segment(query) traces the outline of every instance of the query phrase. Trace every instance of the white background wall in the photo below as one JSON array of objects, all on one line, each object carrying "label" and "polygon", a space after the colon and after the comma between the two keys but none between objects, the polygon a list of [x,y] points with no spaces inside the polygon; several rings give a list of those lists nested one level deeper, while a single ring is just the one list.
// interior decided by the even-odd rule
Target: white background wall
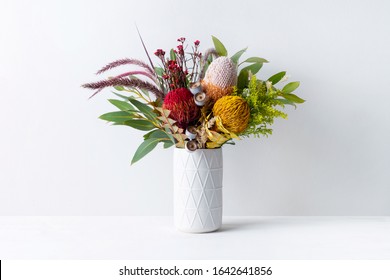
[{"label": "white background wall", "polygon": [[80,84],[98,79],[92,74],[108,62],[125,57],[146,59],[134,26],[136,21],[151,52],[158,48],[167,49],[176,45],[176,38],[183,36],[191,40],[199,39],[203,48],[211,46],[210,34],[219,37],[231,53],[249,45],[247,56],[262,56],[272,62],[262,68],[259,77],[265,78],[281,70],[287,70],[294,80],[301,80],[299,94],[308,101],[296,110],[288,109],[289,120],[276,121],[273,134],[270,138],[245,140],[224,149],[225,215],[390,215],[390,1],[182,1],[176,0],[156,1],[43,1],[0,0],[0,215],[170,215],[172,210],[172,151],[159,148],[136,165],[130,166],[131,157],[141,141],[142,133],[123,127],[111,127],[96,117],[114,108],[105,100],[112,97],[108,89],[92,100],[86,100],[91,92],[80,88]]}]

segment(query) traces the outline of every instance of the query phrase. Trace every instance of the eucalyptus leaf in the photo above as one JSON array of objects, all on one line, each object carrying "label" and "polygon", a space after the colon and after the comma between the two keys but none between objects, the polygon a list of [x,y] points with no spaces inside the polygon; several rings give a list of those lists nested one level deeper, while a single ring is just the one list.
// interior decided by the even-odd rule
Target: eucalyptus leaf
[{"label": "eucalyptus leaf", "polygon": [[291,93],[286,93],[282,95],[284,98],[295,103],[303,103],[306,101],[302,99],[296,95]]},{"label": "eucalyptus leaf", "polygon": [[169,128],[165,128],[165,131],[169,138],[170,138],[171,142],[175,143],[175,140],[170,129]]},{"label": "eucalyptus leaf", "polygon": [[122,91],[126,89],[122,86],[114,86],[114,89],[120,91]]},{"label": "eucalyptus leaf", "polygon": [[163,75],[164,71],[164,69],[160,67],[155,67],[155,71],[157,75],[161,77]]},{"label": "eucalyptus leaf", "polygon": [[255,57],[251,57],[242,62],[243,63],[268,63],[268,60],[264,59],[265,58]]},{"label": "eucalyptus leaf", "polygon": [[301,82],[295,81],[297,82],[291,82],[284,86],[282,90],[283,93],[290,93],[292,92],[299,87],[300,83]]},{"label": "eucalyptus leaf", "polygon": [[159,139],[156,139],[152,138],[154,139],[150,139],[144,140],[144,141],[138,148],[135,153],[131,162],[131,164],[133,164],[141,159],[149,153],[156,147],[159,142]]},{"label": "eucalyptus leaf", "polygon": [[263,64],[261,63],[255,63],[253,64],[252,64],[243,68],[241,71],[249,71],[254,75],[262,68]]},{"label": "eucalyptus leaf", "polygon": [[149,119],[153,121],[157,118],[157,116],[153,111],[153,109],[149,106],[133,98],[129,98],[129,101],[138,109]]},{"label": "eucalyptus leaf", "polygon": [[293,107],[297,108],[296,104],[293,102],[289,100],[282,98],[284,99],[280,98],[276,98],[278,99],[274,99],[276,100],[283,104],[288,105],[295,106]]},{"label": "eucalyptus leaf", "polygon": [[[147,138],[145,138],[146,135],[144,135],[144,137],[145,139],[149,139],[153,138],[162,139],[167,139],[165,140],[170,139],[167,134],[165,131],[159,129],[155,129],[157,130],[154,130],[147,134],[148,135]],[[172,140],[168,140],[170,141]]]},{"label": "eucalyptus leaf", "polygon": [[277,84],[286,74],[286,73],[287,72],[283,71],[281,72],[280,72],[274,75],[269,78],[268,78],[267,82],[268,81],[272,82],[273,85]]},{"label": "eucalyptus leaf", "polygon": [[109,99],[108,101],[122,111],[134,110],[135,109],[132,105],[125,101],[117,100],[113,99]]},{"label": "eucalyptus leaf", "polygon": [[134,128],[140,130],[144,131],[148,131],[154,129],[155,127],[151,122],[147,120],[137,119],[131,119],[133,120],[128,120],[124,122],[124,125],[126,125]]},{"label": "eucalyptus leaf", "polygon": [[112,91],[112,93],[121,98],[125,100],[129,100],[129,97],[118,93]]},{"label": "eucalyptus leaf", "polygon": [[237,64],[239,60],[243,53],[246,53],[244,52],[248,49],[246,48],[243,49],[234,54],[231,58],[232,61]]},{"label": "eucalyptus leaf", "polygon": [[101,115],[99,118],[103,120],[110,121],[108,122],[124,123],[125,121],[132,120],[134,116],[133,114],[128,112],[122,111],[115,111],[117,112],[112,112]]},{"label": "eucalyptus leaf", "polygon": [[238,89],[244,89],[248,84],[249,80],[249,76],[248,71],[243,71],[241,70],[237,79],[237,85]]},{"label": "eucalyptus leaf", "polygon": [[220,40],[213,36],[212,35],[212,39],[214,44],[215,49],[220,56],[227,56],[228,54],[228,53],[225,47]]},{"label": "eucalyptus leaf", "polygon": [[170,60],[176,60],[176,52],[175,54],[174,49],[171,49],[170,52]]},{"label": "eucalyptus leaf", "polygon": [[143,136],[144,140],[149,139],[151,134],[155,131],[157,130],[153,130],[151,131],[150,131],[144,135]]},{"label": "eucalyptus leaf", "polygon": [[163,141],[164,144],[163,145],[164,149],[166,149],[174,145],[174,142],[170,141]]}]

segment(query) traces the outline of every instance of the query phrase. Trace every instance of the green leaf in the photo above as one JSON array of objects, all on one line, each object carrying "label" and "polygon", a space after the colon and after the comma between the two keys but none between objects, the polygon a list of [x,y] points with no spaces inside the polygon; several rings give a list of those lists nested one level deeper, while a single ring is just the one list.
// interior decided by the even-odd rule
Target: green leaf
[{"label": "green leaf", "polygon": [[263,64],[261,63],[255,63],[243,68],[240,72],[237,81],[237,85],[238,89],[243,89],[247,87],[249,80],[249,71],[254,75],[260,70]]},{"label": "green leaf", "polygon": [[119,91],[123,91],[125,88],[122,86],[114,86],[115,89]]},{"label": "green leaf", "polygon": [[301,82],[295,81],[297,82],[291,82],[284,86],[282,90],[283,93],[290,93],[292,92],[299,87],[300,83]]},{"label": "green leaf", "polygon": [[164,131],[160,129],[156,129],[144,135],[144,139],[156,138],[159,139],[166,139],[166,140],[170,139],[165,131]]},{"label": "green leaf", "polygon": [[272,82],[273,85],[277,84],[286,74],[286,73],[287,72],[283,71],[281,72],[280,72],[274,75],[269,78],[268,78],[267,82],[268,81]]},{"label": "green leaf", "polygon": [[132,105],[127,102],[119,100],[111,99],[108,100],[108,101],[122,111],[133,110],[135,109]]},{"label": "green leaf", "polygon": [[129,98],[129,101],[138,109],[149,119],[153,121],[157,118],[157,116],[153,111],[153,109],[149,106],[133,98]]},{"label": "green leaf", "polygon": [[155,71],[158,76],[162,76],[164,72],[164,69],[160,67],[155,67],[154,69]]},{"label": "green leaf", "polygon": [[127,101],[129,100],[129,97],[118,93],[112,91],[112,93],[121,98]]},{"label": "green leaf", "polygon": [[99,117],[100,119],[105,120],[110,122],[123,123],[128,120],[132,120],[134,116],[134,115],[128,112],[122,111],[115,111],[117,112],[112,112],[104,114]]},{"label": "green leaf", "polygon": [[157,145],[159,143],[159,139],[154,139],[148,139],[146,140],[142,143],[141,144],[136,151],[131,162],[131,164],[133,164],[141,159],[146,155],[152,151]]},{"label": "green leaf", "polygon": [[237,64],[239,60],[243,53],[246,53],[244,52],[248,49],[246,48],[243,49],[234,54],[231,58],[232,61]]},{"label": "green leaf", "polygon": [[171,49],[170,52],[170,60],[176,60],[176,52],[175,54],[174,49]]},{"label": "green leaf", "polygon": [[268,61],[266,59],[258,57],[251,57],[242,62],[243,63],[268,63]]},{"label": "green leaf", "polygon": [[126,125],[134,128],[140,130],[144,131],[148,131],[154,129],[155,127],[150,121],[146,120],[132,119],[133,120],[128,120],[124,122],[124,125]]},{"label": "green leaf", "polygon": [[175,143],[175,140],[170,129],[166,127],[165,126],[165,131],[169,138],[170,138],[171,142]]},{"label": "green leaf", "polygon": [[[279,98],[275,99],[275,100],[283,104],[288,105],[294,106],[295,108],[297,107],[295,103],[289,100],[280,98]],[[280,106],[282,106],[281,104]]]},{"label": "green leaf", "polygon": [[227,56],[228,54],[228,53],[225,47],[220,40],[213,36],[212,37],[212,41],[213,39],[214,46],[217,52],[220,56]]},{"label": "green leaf", "polygon": [[164,146],[163,144],[164,149],[166,149],[174,145],[174,142],[170,141],[162,141],[164,142]]},{"label": "green leaf", "polygon": [[247,70],[245,71],[243,71],[241,70],[237,79],[237,85],[238,89],[245,89],[243,88],[247,87],[249,80],[249,75]]},{"label": "green leaf", "polygon": [[256,63],[252,64],[243,68],[241,71],[252,71],[250,72],[254,75],[262,68],[263,64],[261,63]]},{"label": "green leaf", "polygon": [[282,95],[284,98],[295,103],[303,103],[306,101],[302,99],[296,95],[291,93],[286,93]]},{"label": "green leaf", "polygon": [[148,97],[150,96],[148,91],[144,89],[139,89],[142,93],[143,94]]}]

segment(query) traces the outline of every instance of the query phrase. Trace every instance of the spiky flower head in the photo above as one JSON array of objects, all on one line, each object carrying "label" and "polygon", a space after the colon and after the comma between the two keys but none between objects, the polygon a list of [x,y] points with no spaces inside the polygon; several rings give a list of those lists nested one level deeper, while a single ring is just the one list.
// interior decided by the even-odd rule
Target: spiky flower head
[{"label": "spiky flower head", "polygon": [[195,104],[193,96],[190,91],[186,88],[179,88],[169,92],[165,97],[163,104],[163,108],[170,110],[170,115],[168,116],[176,121],[178,126],[185,129],[187,126],[195,121],[199,118],[200,112],[199,107]]},{"label": "spiky flower head", "polygon": [[233,133],[238,134],[242,132],[247,128],[250,117],[250,108],[246,100],[241,97],[237,96],[224,96],[217,100],[213,107],[213,113],[215,117],[219,117],[221,119],[223,127],[229,131]]},{"label": "spiky flower head", "polygon": [[202,84],[208,96],[215,101],[224,96],[232,94],[233,88],[237,82],[237,67],[235,63],[231,59],[227,57],[219,57],[212,62],[208,68],[206,72],[205,77]]}]

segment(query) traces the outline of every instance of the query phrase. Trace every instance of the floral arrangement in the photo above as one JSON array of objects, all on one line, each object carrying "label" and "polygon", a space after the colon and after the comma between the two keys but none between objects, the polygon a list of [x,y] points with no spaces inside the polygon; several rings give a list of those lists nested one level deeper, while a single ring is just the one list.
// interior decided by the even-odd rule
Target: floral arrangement
[{"label": "floral arrangement", "polygon": [[246,47],[229,57],[226,48],[216,37],[212,36],[214,46],[201,53],[199,48],[200,44],[199,39],[188,46],[185,38],[179,38],[177,47],[170,50],[168,54],[162,48],[154,52],[159,61],[159,66],[154,66],[141,37],[141,41],[149,60],[149,64],[139,60],[126,58],[111,62],[96,73],[101,74],[118,66],[131,65],[139,68],[98,82],[84,84],[83,87],[96,90],[92,97],[105,88],[112,87],[117,91],[113,93],[121,99],[108,99],[119,110],[104,114],[100,118],[116,125],[123,125],[147,132],[144,136],[144,140],[135,152],[132,163],[136,162],[150,152],[161,142],[166,149],[174,145],[178,148],[185,148],[189,150],[219,148],[225,144],[234,144],[234,140],[252,136],[267,136],[273,132],[270,126],[277,117],[286,118],[287,114],[280,110],[286,105],[295,105],[305,101],[292,92],[299,87],[299,82],[290,82],[280,89],[275,85],[287,79],[286,72],[280,72],[266,79],[260,79],[255,76],[268,60],[258,57],[251,57],[240,62],[241,56],[245,53]]}]

